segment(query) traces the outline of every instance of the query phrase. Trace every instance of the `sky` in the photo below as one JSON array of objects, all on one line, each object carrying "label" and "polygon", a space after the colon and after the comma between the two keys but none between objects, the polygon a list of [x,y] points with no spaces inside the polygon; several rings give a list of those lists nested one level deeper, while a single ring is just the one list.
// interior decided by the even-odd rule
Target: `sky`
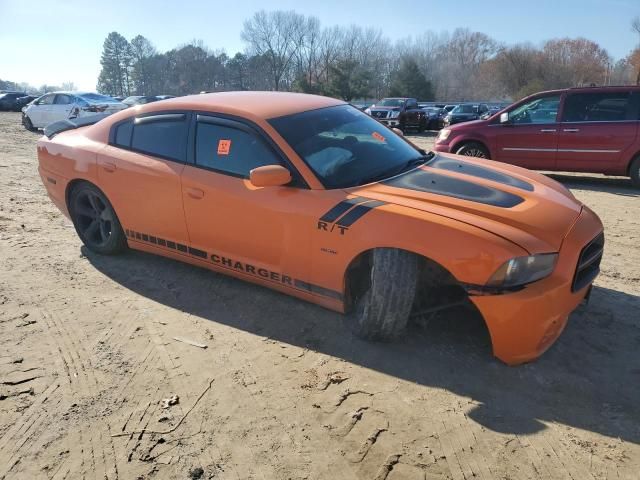
[{"label": "sky", "polygon": [[139,34],[148,38],[159,51],[165,51],[199,38],[212,50],[223,50],[232,55],[245,48],[240,36],[244,20],[259,10],[294,10],[299,13],[318,17],[323,26],[356,24],[365,27],[380,28],[389,39],[397,40],[429,30],[437,32],[463,27],[482,32],[501,42],[508,44],[528,42],[538,46],[549,38],[582,36],[597,42],[615,59],[625,57],[640,41],[630,28],[631,18],[640,15],[640,0],[436,0],[322,0],[313,2],[302,0],[237,0],[233,2],[216,0],[128,0],[89,1],[71,0],[0,0],[0,79],[37,85],[58,85],[71,80],[80,90],[95,90],[100,67],[99,61],[104,40],[109,32],[117,31],[129,39]]}]

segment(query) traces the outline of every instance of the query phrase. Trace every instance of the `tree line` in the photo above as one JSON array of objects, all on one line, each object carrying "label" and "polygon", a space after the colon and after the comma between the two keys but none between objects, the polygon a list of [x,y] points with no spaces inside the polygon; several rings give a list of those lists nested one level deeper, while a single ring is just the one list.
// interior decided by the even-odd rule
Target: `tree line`
[{"label": "tree line", "polygon": [[[110,32],[104,42],[97,88],[100,92],[116,96],[164,94],[182,95],[208,91],[243,90],[281,90],[323,94],[347,100],[380,98],[386,96],[412,96],[424,100],[468,101],[517,99],[539,90],[586,85],[640,84],[640,43],[624,58],[615,60],[598,44],[585,38],[553,38],[540,45],[528,43],[505,45],[483,33],[464,28],[442,33],[428,31],[393,43],[378,28],[323,26],[317,18],[290,11],[258,11],[244,22],[241,37],[246,46],[245,50],[229,57],[223,50],[212,50],[201,41],[193,41],[165,52],[158,51],[150,40],[140,35],[128,40],[117,32]],[[640,16],[630,25],[640,39]]]}]

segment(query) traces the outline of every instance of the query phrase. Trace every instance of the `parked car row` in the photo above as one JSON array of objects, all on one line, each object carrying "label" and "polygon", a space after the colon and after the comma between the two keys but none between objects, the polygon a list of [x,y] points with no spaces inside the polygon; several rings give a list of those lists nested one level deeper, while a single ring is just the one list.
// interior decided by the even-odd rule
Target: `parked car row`
[{"label": "parked car row", "polygon": [[[41,129],[54,122],[67,119],[73,119],[96,114],[111,114],[127,108],[174,97],[170,95],[144,96],[132,96],[125,98],[108,96],[89,92],[61,91],[48,93],[39,97],[29,96],[17,98],[22,101],[19,107],[10,108],[15,111],[22,111],[22,124],[29,130]],[[0,111],[4,104],[18,104],[13,93],[0,94]],[[5,96],[11,95],[10,99],[4,100]]]},{"label": "parked car row", "polygon": [[0,111],[19,111],[26,105],[32,101],[37,97],[30,95],[24,92],[2,92],[0,95]]},{"label": "parked car row", "polygon": [[367,113],[388,126],[401,129],[414,128],[420,132],[426,130],[437,130],[458,123],[485,118],[503,109],[507,104],[467,103],[451,103],[419,102],[414,98],[394,97],[392,98],[385,98],[374,104],[362,109]]}]

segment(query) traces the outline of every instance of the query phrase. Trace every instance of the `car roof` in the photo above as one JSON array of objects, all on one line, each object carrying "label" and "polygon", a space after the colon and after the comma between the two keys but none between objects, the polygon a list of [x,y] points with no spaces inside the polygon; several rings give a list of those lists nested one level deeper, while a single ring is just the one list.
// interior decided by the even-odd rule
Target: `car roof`
[{"label": "car roof", "polygon": [[315,95],[286,92],[238,91],[234,92],[221,92],[186,96],[167,99],[160,103],[155,102],[139,107],[137,115],[169,108],[176,109],[210,111],[266,119],[274,118],[326,107],[348,104],[346,102],[332,98]]}]

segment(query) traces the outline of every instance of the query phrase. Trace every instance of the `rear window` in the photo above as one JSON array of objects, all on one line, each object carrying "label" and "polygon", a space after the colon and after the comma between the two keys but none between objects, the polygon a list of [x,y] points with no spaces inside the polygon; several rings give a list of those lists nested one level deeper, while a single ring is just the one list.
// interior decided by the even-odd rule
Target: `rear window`
[{"label": "rear window", "polygon": [[119,103],[118,101],[109,96],[92,93],[87,93],[85,94],[81,94],[80,97],[91,103]]},{"label": "rear window", "polygon": [[568,122],[597,122],[635,120],[639,118],[636,110],[631,107],[631,96],[630,92],[607,92],[603,93],[580,93],[568,95],[565,101],[563,117],[563,121]]},{"label": "rear window", "polygon": [[[134,124],[131,144],[131,148],[136,151],[159,157],[182,162],[186,161],[186,156],[188,128],[185,114],[172,114],[170,115],[155,115],[152,120],[142,119],[141,123]],[[126,130],[121,133],[122,138],[125,138]],[[119,132],[115,132],[117,137]]]}]

